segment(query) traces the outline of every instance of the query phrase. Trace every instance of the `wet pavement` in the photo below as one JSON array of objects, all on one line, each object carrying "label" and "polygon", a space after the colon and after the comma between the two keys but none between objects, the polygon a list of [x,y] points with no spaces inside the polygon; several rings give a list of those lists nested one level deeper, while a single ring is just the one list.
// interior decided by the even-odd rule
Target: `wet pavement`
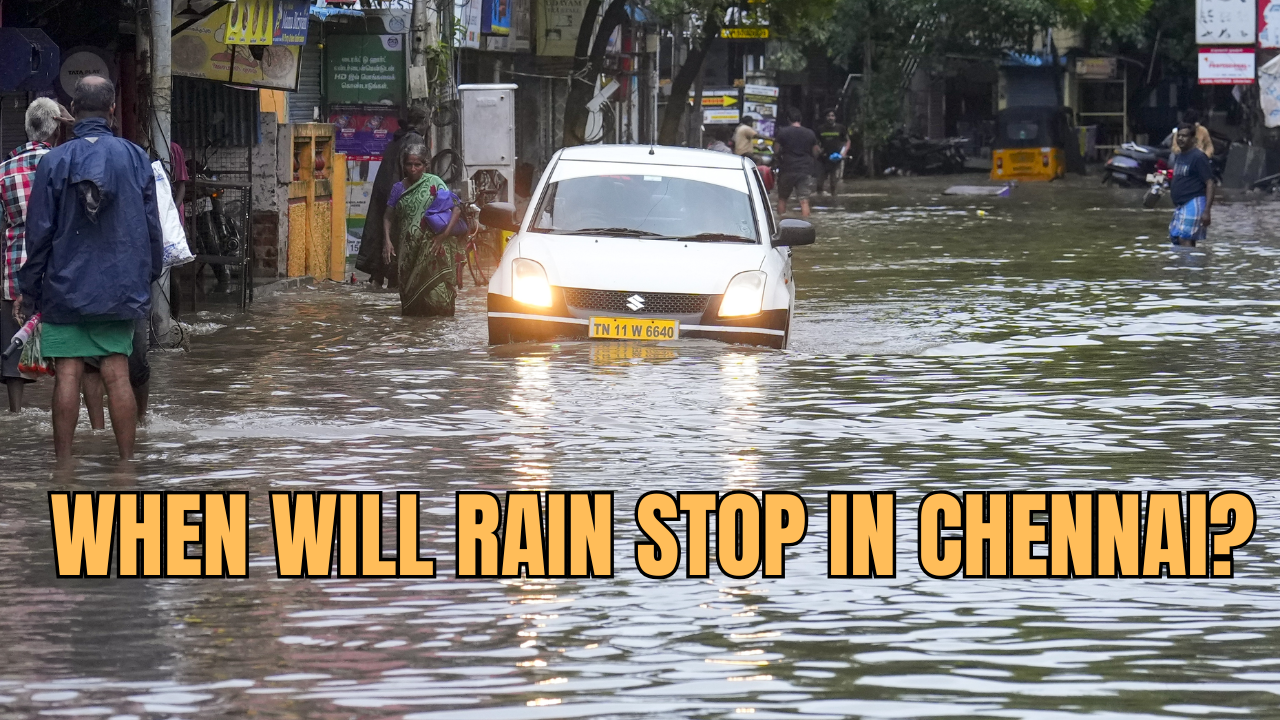
[{"label": "wet pavement", "polygon": [[[1169,212],[1140,210],[1141,191],[1104,189],[1091,179],[1017,188],[1010,199],[941,196],[946,179],[853,182],[837,202],[815,212],[820,244],[795,250],[798,303],[791,350],[780,352],[699,342],[636,347],[587,343],[487,348],[481,291],[467,288],[456,319],[403,319],[395,296],[328,284],[262,299],[249,315],[203,314],[190,353],[153,354],[155,419],[140,436],[140,460],[120,466],[109,433],[79,433],[77,470],[53,474],[47,411],[0,418],[5,447],[0,488],[0,718],[65,715],[110,717],[715,718],[973,717],[1066,719],[1280,716],[1280,566],[1274,457],[1279,440],[1280,204],[1239,202],[1218,208],[1209,244],[1172,252],[1163,240]],[[914,506],[937,489],[1239,489],[1258,504],[1258,528],[1230,580],[933,580],[916,567]],[[54,580],[47,489],[250,490],[250,580]],[[656,490],[794,490],[810,502],[810,537],[789,552],[785,580],[645,579],[632,565],[631,507],[642,492]],[[460,581],[453,578],[453,492],[479,489],[615,490],[617,576],[611,580]],[[439,559],[437,580],[276,580],[265,494],[304,488],[422,491],[424,555]],[[825,568],[825,494],[837,488],[899,492],[898,578],[829,581]],[[47,381],[32,397],[47,408]]]}]

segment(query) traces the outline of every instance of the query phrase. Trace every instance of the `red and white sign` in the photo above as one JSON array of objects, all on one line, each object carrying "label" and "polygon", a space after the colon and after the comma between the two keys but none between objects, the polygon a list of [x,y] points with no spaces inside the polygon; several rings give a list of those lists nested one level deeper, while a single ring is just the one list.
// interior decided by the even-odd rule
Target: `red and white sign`
[{"label": "red and white sign", "polygon": [[1218,84],[1253,84],[1256,76],[1256,60],[1254,48],[1199,47],[1199,84],[1205,85]]},{"label": "red and white sign", "polygon": [[1260,47],[1267,49],[1273,49],[1280,48],[1280,0],[1258,0],[1259,16],[1258,21],[1258,38]]}]

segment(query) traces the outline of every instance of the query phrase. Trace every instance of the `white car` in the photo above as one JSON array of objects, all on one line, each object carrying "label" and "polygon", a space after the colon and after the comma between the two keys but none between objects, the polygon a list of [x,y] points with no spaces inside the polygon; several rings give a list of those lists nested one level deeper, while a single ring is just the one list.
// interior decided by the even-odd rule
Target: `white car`
[{"label": "white car", "polygon": [[622,340],[670,340],[693,337],[786,348],[795,295],[789,247],[814,243],[815,231],[809,223],[797,220],[776,221],[760,176],[750,159],[719,152],[671,147],[594,145],[562,149],[552,158],[522,220],[507,203],[493,203],[482,209],[481,224],[515,232],[488,286],[488,323],[490,344],[570,338]]}]

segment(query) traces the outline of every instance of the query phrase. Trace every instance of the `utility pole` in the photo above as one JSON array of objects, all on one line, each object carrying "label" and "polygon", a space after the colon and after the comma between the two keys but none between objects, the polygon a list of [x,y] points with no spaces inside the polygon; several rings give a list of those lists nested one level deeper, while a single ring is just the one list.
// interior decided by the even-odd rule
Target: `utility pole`
[{"label": "utility pole", "polygon": [[[150,89],[148,126],[152,152],[162,163],[172,178],[174,171],[170,149],[172,84],[171,65],[172,0],[151,0],[149,22],[145,24],[149,29]],[[181,338],[174,338],[172,313],[169,300],[170,272],[166,268],[152,285],[152,330],[158,344],[175,344]]]},{"label": "utility pole", "polygon": [[653,33],[646,36],[647,52],[649,56],[650,69],[648,87],[649,93],[647,119],[647,129],[648,139],[651,144],[656,144],[658,140],[658,116],[660,89],[660,65],[661,29],[659,25]]}]

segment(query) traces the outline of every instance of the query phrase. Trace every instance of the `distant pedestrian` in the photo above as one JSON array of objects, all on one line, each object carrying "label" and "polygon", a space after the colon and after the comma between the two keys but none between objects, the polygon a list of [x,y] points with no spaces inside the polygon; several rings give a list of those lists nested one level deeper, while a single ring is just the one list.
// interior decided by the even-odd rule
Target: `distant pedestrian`
[{"label": "distant pedestrian", "polygon": [[847,157],[850,146],[850,140],[846,127],[837,121],[837,116],[834,108],[826,113],[824,122],[818,129],[817,133],[822,146],[820,164],[822,174],[817,184],[820,193],[825,187],[831,196],[835,196],[837,182],[843,178],[844,161]]},{"label": "distant pedestrian", "polygon": [[708,150],[719,152],[730,153],[733,151],[724,140],[723,133],[717,128],[709,132],[710,138],[707,145]]},{"label": "distant pedestrian", "polygon": [[1183,123],[1179,127],[1174,141],[1179,151],[1173,158],[1173,176],[1170,182],[1170,196],[1176,208],[1168,231],[1173,246],[1185,245],[1196,246],[1197,241],[1205,239],[1211,220],[1211,211],[1216,192],[1211,164],[1207,155],[1196,146],[1196,126],[1191,123]]},{"label": "distant pedestrian", "polygon": [[[0,199],[5,227],[3,238],[2,308],[0,312],[0,347],[7,347],[22,324],[17,274],[27,259],[26,226],[28,204],[37,167],[41,159],[51,150],[60,130],[60,107],[54,100],[41,97],[32,102],[25,112],[25,129],[28,142],[12,151],[7,160],[0,164]],[[7,387],[9,412],[21,412],[25,383],[33,381],[19,373],[19,354],[15,353],[5,360],[0,375]]]},{"label": "distant pedestrian", "polygon": [[801,115],[798,109],[791,108],[788,113],[790,124],[776,132],[774,141],[776,163],[779,175],[777,179],[779,215],[786,214],[787,200],[794,194],[799,202],[804,218],[810,215],[810,198],[815,189],[815,178],[818,171],[816,157],[820,150],[819,140],[813,131],[801,126]]},{"label": "distant pedestrian", "polygon": [[765,137],[755,128],[756,120],[752,115],[744,115],[733,133],[733,152],[740,156],[749,156],[754,154],[754,145],[756,140]]},{"label": "distant pedestrian", "polygon": [[75,139],[48,152],[37,168],[28,209],[27,238],[28,259],[18,275],[25,311],[42,313],[41,342],[43,355],[56,361],[53,415],[55,455],[62,461],[70,457],[79,408],[79,386],[86,359],[97,359],[107,392],[111,421],[121,458],[133,457],[137,407],[129,376],[129,356],[133,349],[136,320],[150,316],[151,284],[162,271],[163,243],[154,178],[147,153],[133,143],[114,137],[110,128],[116,110],[114,85],[103,77],[90,75],[77,81],[72,106]]},{"label": "distant pedestrian", "polygon": [[383,263],[384,233],[384,224],[391,188],[404,177],[400,159],[405,145],[412,143],[423,143],[428,124],[428,115],[423,107],[411,107],[386,147],[374,180],[361,238],[361,244],[355,267],[358,271],[370,273],[370,285],[375,289],[381,289],[385,280],[388,288],[396,288],[398,281],[398,271],[395,263],[387,264]]},{"label": "distant pedestrian", "polygon": [[403,178],[392,187],[383,222],[385,234],[383,260],[389,267],[397,257],[402,314],[408,316],[450,316],[454,314],[457,291],[459,244],[452,231],[461,220],[460,207],[453,205],[447,221],[437,234],[428,223],[427,213],[441,196],[450,197],[451,193],[442,179],[427,172],[427,148],[422,142],[405,145],[401,158]]}]

